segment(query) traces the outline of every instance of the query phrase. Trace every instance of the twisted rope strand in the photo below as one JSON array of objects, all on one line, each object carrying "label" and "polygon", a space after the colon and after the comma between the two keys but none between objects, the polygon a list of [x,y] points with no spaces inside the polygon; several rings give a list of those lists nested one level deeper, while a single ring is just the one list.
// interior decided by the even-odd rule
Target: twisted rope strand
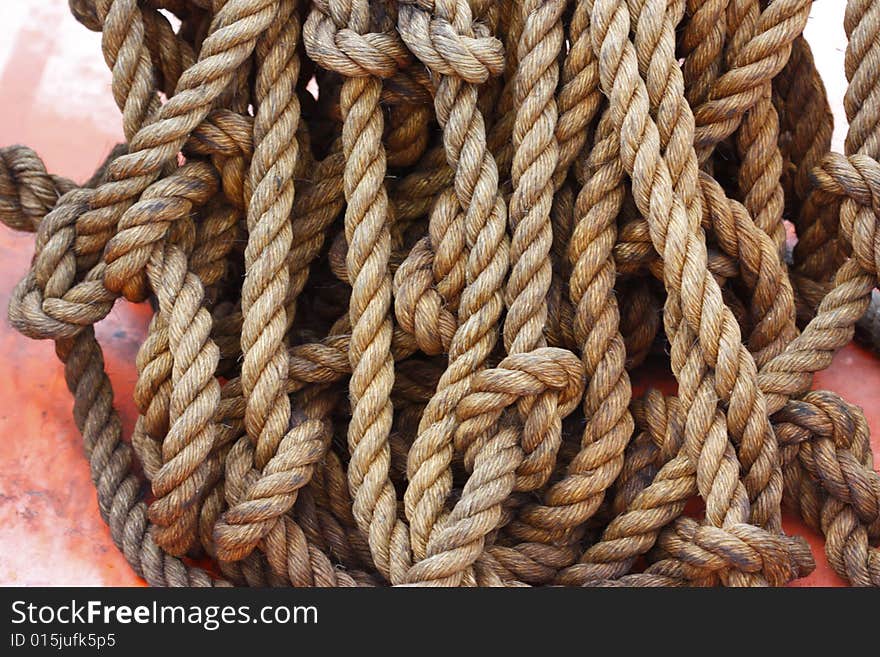
[{"label": "twisted rope strand", "polygon": [[[782,508],[797,512],[824,540],[829,566],[855,586],[880,586],[880,490],[865,415],[833,392],[810,390],[813,378],[855,334],[878,344],[876,287],[880,260],[880,4],[848,0],[845,15],[848,137],[844,154],[829,153],[833,124],[827,95],[804,36],[809,0],[403,0],[162,0],[72,0],[71,11],[85,27],[99,32],[125,137],[83,186],[49,173],[36,154],[22,145],[0,148],[0,222],[35,235],[35,258],[9,300],[10,323],[29,337],[55,340],[104,521],[134,571],[153,585],[347,586],[780,586],[808,574],[815,565],[805,541],[781,533]],[[152,304],[153,315],[135,360],[134,400],[139,412],[130,441],[125,441],[94,327],[120,298]],[[650,382],[667,366],[677,381],[676,397],[654,390],[633,400],[632,388]],[[798,242],[788,239],[783,219],[791,220]]]}]

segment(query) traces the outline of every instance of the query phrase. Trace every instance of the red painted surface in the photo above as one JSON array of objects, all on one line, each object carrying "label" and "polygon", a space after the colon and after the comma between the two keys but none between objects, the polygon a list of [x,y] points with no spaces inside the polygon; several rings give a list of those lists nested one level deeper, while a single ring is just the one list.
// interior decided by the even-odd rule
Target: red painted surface
[{"label": "red painted surface", "polygon": [[[31,341],[16,333],[4,318],[11,289],[27,269],[32,251],[32,237],[0,227],[0,305],[4,310],[0,328],[0,362],[4,365],[0,383],[0,459],[0,585],[133,585],[141,583],[113,544],[98,509],[79,435],[71,416],[72,402],[51,343]],[[87,178],[121,136],[120,121],[110,90],[110,75],[100,55],[100,36],[83,28],[70,17],[65,0],[45,0],[38,2],[0,2],[0,21],[7,36],[0,44],[0,145],[23,142],[41,154],[49,170],[81,182]],[[97,329],[127,435],[136,414],[131,398],[135,378],[134,357],[150,315],[149,308],[120,302]],[[838,355],[830,369],[816,377],[816,387],[833,389],[865,409],[872,430],[875,455],[880,453],[880,407],[876,398],[880,385],[880,362],[858,346],[850,346]],[[821,539],[793,518],[786,518],[786,531],[808,536],[818,564],[815,573],[796,585],[842,585],[824,558]],[[818,3],[815,8],[834,14],[836,3]],[[841,50],[824,48],[816,54],[823,69],[822,52],[829,50],[832,61]],[[839,25],[842,18],[831,15],[828,25]]]},{"label": "red painted surface", "polygon": [[[12,288],[27,269],[33,249],[33,236],[1,228],[0,233],[0,360],[5,374],[0,378],[0,504],[0,585],[136,585],[141,583],[111,540],[109,531],[100,516],[79,434],[72,420],[72,402],[52,342],[28,340],[13,330],[6,319],[6,309]],[[49,170],[81,182],[88,178],[116,142],[122,141],[121,122],[110,89],[110,73],[101,55],[100,34],[90,32],[73,19],[64,0],[41,2],[0,2],[0,24],[4,25],[5,38],[0,41],[0,145],[23,143],[37,150]],[[131,429],[136,413],[130,396],[135,379],[134,358],[150,315],[149,309],[120,303],[97,328],[127,434]]]}]

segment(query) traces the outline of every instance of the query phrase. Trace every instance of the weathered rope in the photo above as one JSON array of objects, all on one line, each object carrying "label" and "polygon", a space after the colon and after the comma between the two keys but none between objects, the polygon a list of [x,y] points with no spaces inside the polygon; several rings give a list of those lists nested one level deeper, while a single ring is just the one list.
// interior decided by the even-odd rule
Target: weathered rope
[{"label": "weathered rope", "polygon": [[[855,334],[880,347],[880,80],[880,4],[848,0],[845,19],[848,135],[844,154],[830,153],[831,113],[804,31],[809,0],[312,0],[183,0],[163,6],[126,0],[74,0],[71,11],[87,28],[99,31],[126,139],[83,186],[48,173],[37,155],[22,145],[0,149],[0,222],[36,234],[33,265],[11,295],[9,321],[26,336],[56,341],[103,516],[129,562],[150,584],[267,586],[784,585],[814,569],[806,542],[781,532],[783,507],[823,534],[831,568],[854,585],[880,585],[880,487],[863,412],[829,391],[810,391],[812,379]],[[122,433],[94,327],[120,299],[152,302],[155,312],[135,361],[137,420],[129,445]],[[647,360],[655,368],[665,355],[678,385],[675,396],[652,390],[634,399],[630,376]],[[784,220],[790,220],[798,240],[792,249]],[[699,514],[687,511],[694,496],[704,501]]]}]

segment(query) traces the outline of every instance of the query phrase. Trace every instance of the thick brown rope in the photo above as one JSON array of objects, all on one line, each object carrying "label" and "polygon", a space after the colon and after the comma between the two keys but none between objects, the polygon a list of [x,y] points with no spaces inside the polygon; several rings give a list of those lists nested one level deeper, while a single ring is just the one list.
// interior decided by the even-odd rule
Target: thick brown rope
[{"label": "thick brown rope", "polygon": [[[265,586],[782,585],[811,572],[814,562],[804,540],[781,533],[783,506],[825,535],[828,563],[853,585],[880,585],[880,489],[864,414],[832,392],[810,390],[812,379],[856,333],[880,346],[880,103],[880,6],[868,0],[848,0],[845,20],[848,134],[845,155],[829,153],[832,121],[821,79],[802,33],[811,6],[807,0],[400,0],[225,0],[171,3],[165,11],[131,0],[75,0],[74,17],[101,36],[126,139],[84,186],[48,173],[37,155],[22,145],[0,149],[0,222],[37,235],[33,265],[13,292],[8,316],[29,337],[56,341],[103,516],[130,564],[149,584]],[[94,329],[119,299],[154,302],[155,312],[136,360],[138,421],[125,443]],[[634,400],[630,376],[647,361],[654,372],[665,354],[679,387],[673,396],[653,390]],[[791,219],[799,241],[790,249],[783,219]],[[207,556],[211,573],[191,563]],[[705,510],[687,512],[695,495]]]}]

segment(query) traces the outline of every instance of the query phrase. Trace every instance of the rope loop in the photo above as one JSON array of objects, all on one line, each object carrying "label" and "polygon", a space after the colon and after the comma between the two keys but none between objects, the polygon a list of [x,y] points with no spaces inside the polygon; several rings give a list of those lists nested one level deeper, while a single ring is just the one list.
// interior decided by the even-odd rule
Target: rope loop
[{"label": "rope loop", "polygon": [[472,20],[469,3],[465,0],[406,0],[400,3],[400,14],[399,29],[401,37],[411,51],[435,74],[456,76],[467,82],[480,84],[502,72],[504,65],[503,43],[491,36],[485,24]]},{"label": "rope loop", "polygon": [[380,2],[369,3],[365,0],[316,0],[303,28],[307,54],[322,67],[348,77],[375,76],[381,78],[391,78],[407,67],[411,59],[409,52],[396,34],[389,30],[371,31],[379,27],[370,15],[371,9],[377,9]]}]

